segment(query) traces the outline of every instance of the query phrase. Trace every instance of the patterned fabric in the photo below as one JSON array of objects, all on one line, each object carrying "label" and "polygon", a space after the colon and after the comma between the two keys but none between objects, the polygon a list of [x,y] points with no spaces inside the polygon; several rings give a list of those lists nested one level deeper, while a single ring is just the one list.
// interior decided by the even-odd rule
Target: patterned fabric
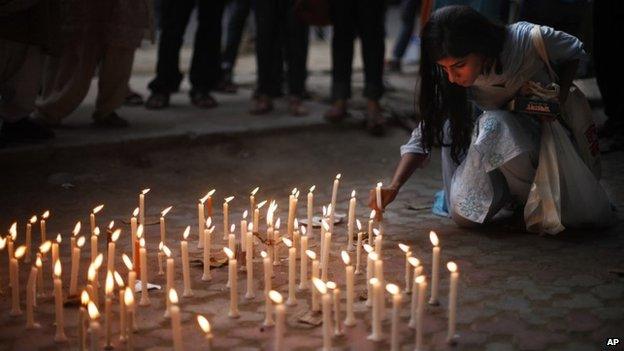
[{"label": "patterned fabric", "polygon": [[[445,177],[444,184],[451,212],[477,223],[483,223],[493,202],[494,186],[488,174],[509,162],[526,151],[536,166],[539,150],[540,123],[530,116],[516,114],[503,110],[508,101],[515,96],[521,85],[528,80],[550,83],[546,68],[533,47],[530,35],[533,24],[525,22],[520,22],[508,26],[506,43],[500,56],[503,69],[500,75],[493,71],[479,76],[468,92],[472,101],[485,112],[478,117],[469,149],[465,158],[453,173],[453,177]],[[554,64],[572,60],[585,60],[586,56],[581,42],[575,37],[548,27],[541,28],[547,50]],[[429,154],[429,150],[423,150],[420,124],[412,133],[407,143],[400,148],[401,154],[410,153]],[[443,172],[455,166],[443,159]],[[505,186],[505,184],[496,184],[496,186]]]}]

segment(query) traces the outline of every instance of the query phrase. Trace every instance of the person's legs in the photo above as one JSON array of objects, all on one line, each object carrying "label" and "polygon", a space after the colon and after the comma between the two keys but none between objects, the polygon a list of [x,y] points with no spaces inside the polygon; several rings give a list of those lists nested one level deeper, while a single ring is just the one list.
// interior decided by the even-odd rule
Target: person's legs
[{"label": "person's legs", "polygon": [[249,111],[253,114],[262,114],[267,113],[273,109],[271,97],[274,97],[276,92],[281,90],[280,81],[276,75],[276,65],[281,63],[281,57],[279,57],[282,49],[282,34],[279,30],[280,21],[279,14],[279,0],[265,0],[256,2],[255,10],[256,26],[256,52],[257,74],[257,88],[256,93],[257,97],[254,107]]},{"label": "person's legs", "polygon": [[307,58],[308,50],[309,30],[308,26],[300,21],[295,15],[293,10],[294,0],[285,0],[283,6],[284,8],[283,13],[285,25],[283,32],[289,34],[284,36],[284,50],[287,66],[288,87],[290,96],[289,110],[292,115],[299,116],[307,115],[308,111],[303,106],[302,102],[305,91],[305,84],[307,76]]},{"label": "person's legs", "polygon": [[340,1],[331,1],[331,14],[334,25],[333,27],[332,48],[332,100],[338,100],[347,101],[351,96],[351,82],[353,51],[353,43],[355,36],[355,0],[344,0]]},{"label": "person's legs", "polygon": [[[192,87],[191,94],[197,92],[206,94],[215,88],[220,76],[221,35],[222,31],[221,23],[224,4],[224,0],[198,1],[198,22],[199,22],[195,36],[193,55],[190,72],[190,80]],[[201,106],[204,107],[213,107],[211,106]]]},{"label": "person's legs", "polygon": [[365,80],[364,96],[371,100],[379,100],[383,93],[383,65],[385,46],[384,40],[385,30],[384,26],[385,10],[385,2],[381,0],[369,1],[357,0],[357,25],[361,40]]},{"label": "person's legs", "polygon": [[421,0],[403,0],[401,3],[401,25],[399,35],[397,36],[393,51],[393,61],[397,63],[398,72],[400,70],[400,63],[410,42],[414,28],[416,17],[419,11]]},{"label": "person's legs", "polygon": [[232,10],[231,15],[228,21],[227,28],[226,42],[222,57],[221,66],[223,73],[231,77],[232,72],[236,63],[237,56],[246,22],[249,14],[251,5],[249,0],[234,0],[232,3]]}]

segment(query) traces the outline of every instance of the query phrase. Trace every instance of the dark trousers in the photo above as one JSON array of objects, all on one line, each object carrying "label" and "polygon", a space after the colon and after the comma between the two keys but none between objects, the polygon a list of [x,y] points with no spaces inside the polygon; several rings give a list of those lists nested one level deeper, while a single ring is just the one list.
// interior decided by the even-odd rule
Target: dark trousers
[{"label": "dark trousers", "polygon": [[353,43],[356,36],[360,36],[365,80],[364,95],[367,99],[379,100],[383,93],[383,73],[385,44],[384,39],[384,31],[385,5],[383,0],[341,0],[331,2],[331,13],[334,25],[334,32],[332,40],[332,96],[334,100],[351,98],[351,82],[353,53],[354,49]]},{"label": "dark trousers", "polygon": [[614,69],[620,65],[620,59],[617,53],[624,49],[624,41],[620,36],[624,29],[624,4],[616,0],[595,0],[593,14],[594,15],[593,24],[594,33],[593,54],[597,83],[602,96],[605,114],[609,117],[610,123],[624,125],[624,89],[620,74],[614,73]]},{"label": "dark trousers", "polygon": [[400,61],[404,55],[408,46],[413,33],[416,19],[416,15],[420,12],[421,0],[403,0],[401,3],[400,11],[401,17],[401,25],[399,34],[396,40],[393,52],[393,59]]},{"label": "dark trousers", "polygon": [[237,57],[244,29],[251,7],[251,0],[233,0],[230,6],[230,14],[228,20],[226,34],[226,41],[224,50],[222,56],[222,60],[221,67],[226,74],[231,74],[236,62]]},{"label": "dark trousers", "polygon": [[189,75],[192,91],[207,92],[214,88],[220,76],[220,65],[221,21],[224,4],[224,0],[163,0],[161,10],[161,32],[158,51],[158,60],[156,70],[156,78],[149,83],[148,88],[155,92],[171,93],[177,91],[183,76],[179,69],[179,61],[180,49],[183,42],[184,33],[193,9],[197,6],[198,20],[198,26],[196,31],[191,66]]},{"label": "dark trousers", "polygon": [[281,90],[282,56],[286,64],[286,72],[289,94],[301,97],[304,93],[307,74],[306,66],[308,46],[308,26],[296,19],[293,12],[294,0],[263,0],[256,2],[255,12],[257,33],[256,38],[256,50],[258,79],[257,91],[258,95],[280,96]]}]

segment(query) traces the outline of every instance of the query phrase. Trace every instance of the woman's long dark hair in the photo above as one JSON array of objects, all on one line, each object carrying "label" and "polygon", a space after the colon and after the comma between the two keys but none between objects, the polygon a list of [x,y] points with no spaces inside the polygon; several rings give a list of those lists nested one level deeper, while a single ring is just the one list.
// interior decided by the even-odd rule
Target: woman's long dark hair
[{"label": "woman's long dark hair", "polygon": [[443,125],[446,118],[450,120],[451,141],[451,158],[458,164],[469,146],[473,125],[471,104],[467,100],[467,88],[449,82],[447,75],[436,62],[441,59],[449,57],[458,58],[464,57],[471,53],[480,54],[491,62],[495,62],[499,71],[501,62],[498,58],[504,44],[506,30],[504,26],[492,22],[475,10],[467,6],[448,6],[435,11],[423,28],[421,36],[421,54],[420,71],[421,81],[419,107],[422,120],[421,127],[424,147],[430,150],[435,141],[443,146]]}]

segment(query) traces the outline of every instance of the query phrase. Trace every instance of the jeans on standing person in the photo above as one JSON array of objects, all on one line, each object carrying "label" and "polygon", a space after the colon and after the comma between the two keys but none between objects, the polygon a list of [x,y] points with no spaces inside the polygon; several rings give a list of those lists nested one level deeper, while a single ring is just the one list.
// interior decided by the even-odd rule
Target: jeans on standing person
[{"label": "jeans on standing person", "polygon": [[393,51],[393,59],[396,61],[401,61],[410,42],[416,21],[416,17],[419,12],[421,4],[421,0],[403,0],[400,7],[401,23],[400,31],[395,43]]},{"label": "jeans on standing person", "polygon": [[230,11],[227,26],[225,48],[222,55],[221,68],[224,75],[232,76],[231,75],[235,65],[244,30],[251,8],[251,0],[233,0],[229,6]]},{"label": "jeans on standing person", "polygon": [[150,82],[148,86],[150,90],[167,94],[178,91],[183,75],[180,71],[179,66],[180,49],[183,43],[184,33],[193,9],[197,7],[198,26],[196,31],[191,65],[189,76],[192,88],[191,92],[208,92],[214,88],[220,77],[221,21],[224,4],[223,0],[198,1],[194,0],[162,0],[161,31],[155,79]]}]

